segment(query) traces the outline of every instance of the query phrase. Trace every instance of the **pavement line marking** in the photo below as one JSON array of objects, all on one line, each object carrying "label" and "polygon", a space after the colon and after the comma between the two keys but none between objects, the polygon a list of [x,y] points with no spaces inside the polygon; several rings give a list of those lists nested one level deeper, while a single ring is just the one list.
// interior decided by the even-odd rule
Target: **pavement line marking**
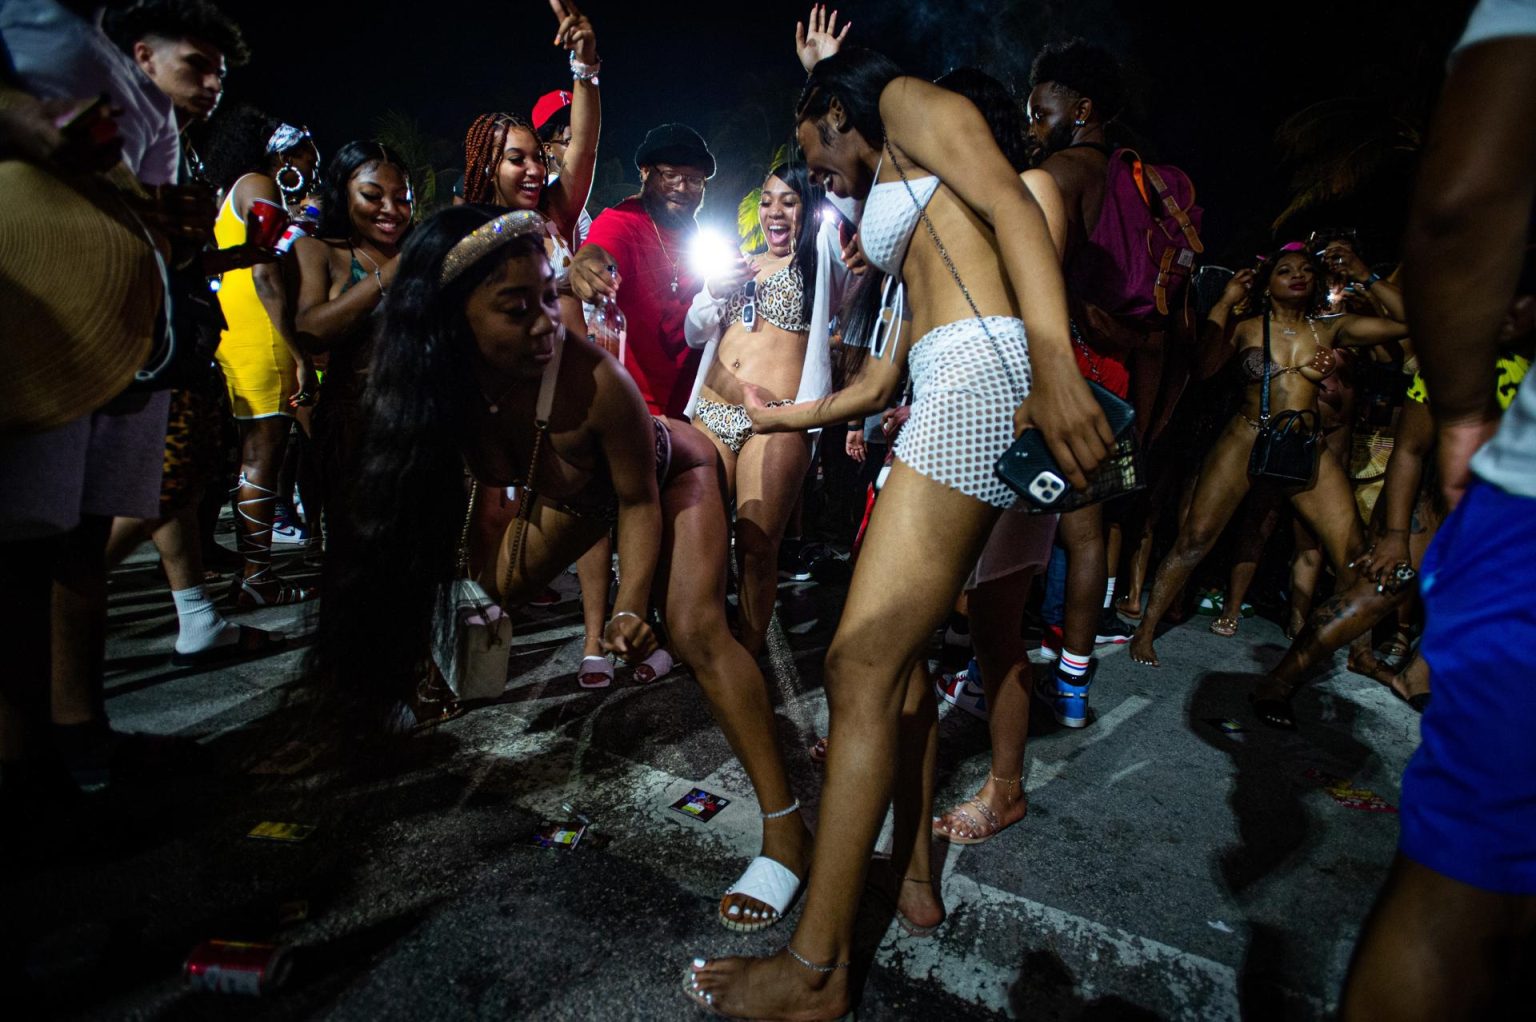
[{"label": "pavement line marking", "polygon": [[1113,774],[1106,782],[1107,785],[1114,785],[1127,776],[1144,768],[1152,761],[1149,760],[1141,760]]},{"label": "pavement line marking", "polygon": [[1091,730],[1060,759],[1046,762],[1031,757],[1025,789],[1026,793],[1032,793],[1054,780],[1064,771],[1069,761],[1083,750],[1107,737],[1126,721],[1152,704],[1153,700],[1145,696],[1131,695],[1110,711],[1097,719]]},{"label": "pavement line marking", "polygon": [[[1239,1018],[1235,969],[1192,953],[1011,893],[962,875],[951,875],[946,863],[944,891],[952,913],[961,908],[971,920],[968,942],[961,944],[952,925],[942,941],[908,939],[893,922],[875,956],[881,965],[915,979],[937,983],[951,994],[994,1011],[1008,1011],[1010,989],[1020,977],[1016,962],[1043,941],[1076,971],[1113,969],[1113,985],[1086,978],[1077,981],[1076,991],[1085,999],[1112,992],[1133,999],[1137,989],[1153,978],[1169,984],[1173,998],[1191,1006],[1188,1018]],[[612,849],[663,842],[676,847],[681,833],[657,830],[656,823],[686,829],[686,841],[728,858],[748,859],[757,852],[761,834],[753,797],[712,781],[710,790],[738,801],[704,825],[680,819],[668,806],[698,783],[606,752],[612,768],[582,777],[577,741],[552,733],[506,735],[504,728],[486,727],[482,733],[460,733],[468,752],[517,763],[525,790],[537,793],[536,799],[514,799],[522,808],[538,813],[570,798],[591,815],[600,830],[615,840]],[[682,889],[713,900],[721,893],[711,885],[699,882],[697,873],[672,877]],[[1143,707],[1137,704],[1116,718],[1121,723]],[[705,862],[697,852],[689,859]]]}]

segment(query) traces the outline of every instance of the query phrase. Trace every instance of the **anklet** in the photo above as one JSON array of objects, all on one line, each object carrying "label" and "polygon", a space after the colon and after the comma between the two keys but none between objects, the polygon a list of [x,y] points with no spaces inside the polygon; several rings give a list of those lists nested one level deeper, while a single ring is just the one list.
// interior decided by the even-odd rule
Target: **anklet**
[{"label": "anklet", "polygon": [[903,876],[903,882],[914,883],[931,884],[932,880],[931,877],[923,878],[918,878],[907,876]]},{"label": "anklet", "polygon": [[837,962],[827,965],[819,965],[808,960],[795,951],[790,945],[786,944],[783,949],[800,965],[819,974],[830,974],[849,967],[851,962]]},{"label": "anklet", "polygon": [[764,820],[770,820],[785,817],[799,811],[801,807],[797,798],[789,807],[772,813],[764,813],[760,812],[760,818]]},{"label": "anklet", "polygon": [[994,774],[989,774],[991,780],[1000,784],[1009,785],[1019,785],[1023,777],[1012,779],[1001,778]]}]

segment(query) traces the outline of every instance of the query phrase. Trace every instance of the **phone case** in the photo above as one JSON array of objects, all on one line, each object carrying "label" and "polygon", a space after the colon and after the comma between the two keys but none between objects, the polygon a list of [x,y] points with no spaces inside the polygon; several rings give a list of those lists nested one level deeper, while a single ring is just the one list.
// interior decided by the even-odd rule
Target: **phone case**
[{"label": "phone case", "polygon": [[1028,513],[1057,513],[1066,512],[1142,488],[1134,430],[1134,409],[1130,404],[1092,381],[1086,382],[1102,409],[1117,440],[1116,445],[1092,477],[1087,491],[1075,491],[1069,484],[1049,452],[1042,433],[1037,429],[1026,430],[998,460],[994,468],[995,474],[1021,497]]}]

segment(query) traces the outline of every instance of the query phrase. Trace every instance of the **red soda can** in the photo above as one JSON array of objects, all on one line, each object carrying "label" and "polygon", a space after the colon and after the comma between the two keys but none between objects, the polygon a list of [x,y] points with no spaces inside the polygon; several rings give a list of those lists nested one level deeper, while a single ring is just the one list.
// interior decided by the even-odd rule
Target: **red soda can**
[{"label": "red soda can", "polygon": [[261,996],[279,988],[287,982],[292,966],[289,947],[278,944],[216,940],[208,940],[196,946],[189,954],[184,965],[184,975],[189,988],[213,992]]},{"label": "red soda can", "polygon": [[277,253],[285,255],[299,238],[308,236],[308,232],[300,222],[294,221],[287,226],[274,248]]},{"label": "red soda can", "polygon": [[269,250],[274,248],[283,234],[289,222],[289,216],[286,210],[279,204],[263,198],[252,199],[252,204],[246,216],[247,242],[255,247]]}]

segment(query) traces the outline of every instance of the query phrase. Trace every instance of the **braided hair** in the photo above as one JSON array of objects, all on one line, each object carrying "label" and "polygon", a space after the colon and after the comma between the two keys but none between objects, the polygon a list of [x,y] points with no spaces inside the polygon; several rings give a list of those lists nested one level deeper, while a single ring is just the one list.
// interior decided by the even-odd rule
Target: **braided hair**
[{"label": "braided hair", "polygon": [[480,115],[472,123],[465,137],[464,199],[466,203],[492,204],[496,202],[496,169],[506,145],[507,137],[513,129],[525,129],[537,139],[537,134],[529,120],[517,114],[501,112]]}]

